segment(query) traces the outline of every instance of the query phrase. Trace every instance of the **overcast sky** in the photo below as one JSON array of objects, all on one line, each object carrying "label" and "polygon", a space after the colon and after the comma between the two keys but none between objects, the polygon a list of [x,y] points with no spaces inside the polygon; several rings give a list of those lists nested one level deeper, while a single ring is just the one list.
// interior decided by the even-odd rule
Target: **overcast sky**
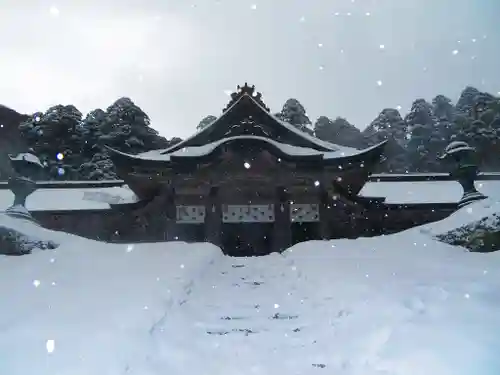
[{"label": "overcast sky", "polygon": [[228,100],[227,91],[247,81],[261,91],[267,105],[276,113],[287,98],[294,97],[302,102],[313,121],[320,115],[345,117],[360,128],[364,128],[383,108],[401,106],[404,113],[417,97],[429,99],[441,92],[455,100],[466,84],[494,93],[500,92],[500,0],[174,0],[0,0],[0,103],[26,113],[43,110],[54,104],[74,104],[84,113],[95,108],[105,108],[120,96],[128,96],[150,115],[153,127],[166,136],[186,136],[193,132],[200,119],[209,114],[219,115]]}]

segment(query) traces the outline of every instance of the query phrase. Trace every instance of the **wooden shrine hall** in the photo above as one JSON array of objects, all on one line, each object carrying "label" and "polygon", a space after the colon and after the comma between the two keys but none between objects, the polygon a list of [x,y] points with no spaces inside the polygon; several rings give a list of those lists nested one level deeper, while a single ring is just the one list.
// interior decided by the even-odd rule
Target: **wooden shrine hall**
[{"label": "wooden shrine hall", "polygon": [[124,240],[161,240],[206,241],[219,245],[228,255],[260,255],[283,250],[295,243],[311,239],[352,238],[364,235],[373,235],[405,229],[419,223],[437,219],[422,215],[407,215],[407,211],[383,203],[383,199],[362,197],[358,195],[375,166],[380,162],[385,143],[361,150],[336,145],[318,139],[273,116],[262,100],[261,94],[246,84],[231,95],[231,100],[217,119],[196,134],[170,148],[132,155],[109,149],[110,155],[119,175],[135,193],[140,201],[129,205],[117,205],[112,208],[123,213],[117,232]]}]

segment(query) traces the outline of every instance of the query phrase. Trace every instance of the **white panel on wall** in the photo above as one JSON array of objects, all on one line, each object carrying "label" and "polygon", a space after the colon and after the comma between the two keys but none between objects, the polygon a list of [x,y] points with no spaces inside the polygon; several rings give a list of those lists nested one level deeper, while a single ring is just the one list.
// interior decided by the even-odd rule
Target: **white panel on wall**
[{"label": "white panel on wall", "polygon": [[319,208],[318,204],[291,204],[290,211],[290,220],[293,222],[318,222],[320,218],[319,217]]},{"label": "white panel on wall", "polygon": [[222,209],[223,221],[225,223],[266,223],[274,222],[275,219],[274,214],[274,204],[269,204],[267,205],[223,205]]},{"label": "white panel on wall", "polygon": [[180,205],[176,207],[176,222],[184,224],[200,224],[204,223],[205,219],[205,206],[199,205],[194,205],[190,206],[186,205]]}]

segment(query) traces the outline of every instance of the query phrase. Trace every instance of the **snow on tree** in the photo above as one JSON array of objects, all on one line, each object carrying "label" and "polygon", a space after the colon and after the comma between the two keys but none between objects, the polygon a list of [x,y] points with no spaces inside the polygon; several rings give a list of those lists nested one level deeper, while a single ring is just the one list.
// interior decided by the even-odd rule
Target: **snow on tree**
[{"label": "snow on tree", "polygon": [[58,105],[50,108],[44,113],[38,112],[31,116],[19,125],[20,134],[25,140],[27,144],[45,165],[47,173],[46,178],[63,180],[70,179],[78,179],[78,170],[74,167],[80,165],[82,160],[81,149],[82,142],[81,135],[77,130],[82,118],[81,112],[71,105]]},{"label": "snow on tree", "polygon": [[452,100],[443,95],[437,95],[432,101],[433,109],[433,113],[436,118],[441,119],[445,119],[452,122],[455,116],[456,112],[455,106],[452,104]]},{"label": "snow on tree", "polygon": [[413,103],[410,111],[405,118],[405,122],[407,123],[411,136],[408,142],[407,148],[410,154],[410,165],[411,171],[420,172],[441,171],[445,168],[438,158],[440,154],[449,141],[443,137],[442,130],[437,126],[438,122],[434,114],[434,106],[423,99],[418,99]]},{"label": "snow on tree", "polygon": [[159,136],[158,132],[149,126],[151,121],[144,111],[134,104],[131,99],[123,97],[119,99],[106,109],[106,116],[101,127],[102,135],[99,139],[100,142],[107,145],[124,152],[135,154],[155,149],[166,148],[168,141],[163,137]]},{"label": "snow on tree", "polygon": [[456,104],[456,108],[460,113],[465,114],[470,114],[472,109],[476,102],[476,97],[479,96],[480,92],[479,90],[471,86],[467,86],[462,92]]},{"label": "snow on tree", "polygon": [[209,116],[204,117],[197,126],[196,129],[199,131],[203,129],[209,125],[216,120],[217,120],[217,117],[212,115],[207,115]]},{"label": "snow on tree", "polygon": [[332,143],[355,148],[362,148],[366,146],[366,142],[360,130],[350,123],[344,118],[338,117],[333,121],[325,116],[320,116],[314,124],[314,135],[318,138]]},{"label": "snow on tree", "polygon": [[86,156],[90,156],[86,162],[81,164],[79,171],[83,178],[93,180],[105,180],[117,178],[114,166],[108,156],[104,144],[121,151],[134,154],[156,149],[166,148],[171,144],[163,137],[159,136],[157,131],[151,128],[149,117],[136,105],[128,98],[120,98],[105,110],[97,109],[90,112],[80,126],[80,130],[84,136],[85,142],[84,148]]},{"label": "snow on tree", "polygon": [[498,163],[498,154],[500,150],[500,144],[499,140],[500,132],[489,124],[487,124],[480,120],[474,120],[471,118],[466,118],[466,120],[458,124],[457,123],[456,133],[452,140],[466,141],[468,144],[476,149],[477,154],[482,170],[495,170]]},{"label": "snow on tree", "polygon": [[166,148],[169,148],[181,142],[182,142],[182,138],[177,137],[173,137],[173,138],[167,140],[167,144]]},{"label": "snow on tree", "polygon": [[408,126],[401,116],[399,110],[391,108],[386,108],[379,113],[379,114],[362,133],[369,140],[369,144],[372,145],[379,143],[385,140],[394,140],[402,146],[405,146],[408,136]]},{"label": "snow on tree", "polygon": [[407,124],[403,119],[397,109],[389,108],[385,108],[378,115],[362,133],[370,146],[377,144],[383,141],[388,141],[384,151],[385,160],[376,171],[378,172],[401,173],[407,172],[408,160],[408,154],[406,148],[408,133],[408,128]]},{"label": "snow on tree", "polygon": [[281,120],[286,122],[294,126],[298,129],[311,135],[313,135],[313,131],[310,127],[312,123],[307,114],[305,109],[301,103],[296,99],[291,98],[286,101],[281,111],[277,116]]}]

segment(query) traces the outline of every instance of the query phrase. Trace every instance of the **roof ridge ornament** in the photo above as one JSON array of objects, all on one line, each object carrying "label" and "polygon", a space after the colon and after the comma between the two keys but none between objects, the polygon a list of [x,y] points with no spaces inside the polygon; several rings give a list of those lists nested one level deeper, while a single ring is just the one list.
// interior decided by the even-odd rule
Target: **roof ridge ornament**
[{"label": "roof ridge ornament", "polygon": [[232,93],[230,102],[226,106],[223,110],[223,114],[225,112],[241,98],[245,95],[248,95],[268,112],[270,112],[270,110],[265,104],[262,99],[262,93],[255,91],[255,85],[249,86],[247,82],[245,82],[244,86],[237,85],[237,91]]}]

